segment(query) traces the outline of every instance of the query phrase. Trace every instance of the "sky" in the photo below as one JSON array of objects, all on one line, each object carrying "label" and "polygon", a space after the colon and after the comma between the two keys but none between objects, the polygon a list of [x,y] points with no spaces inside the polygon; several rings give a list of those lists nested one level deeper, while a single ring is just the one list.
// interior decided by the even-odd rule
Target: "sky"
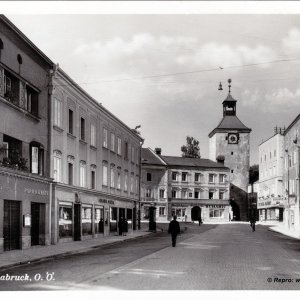
[{"label": "sky", "polygon": [[[258,145],[273,135],[275,126],[288,126],[300,112],[300,15],[234,14],[161,14],[109,15],[105,14],[81,15],[21,15],[5,14],[11,21],[54,62],[59,64],[61,68],[85,90],[131,128],[141,124],[141,134],[145,141],[145,147],[161,147],[163,155],[181,155],[180,148],[185,143],[187,134],[200,141],[201,158],[208,158],[208,135],[218,124],[222,117],[222,103],[228,93],[228,78],[232,79],[231,95],[237,100],[237,115],[244,124],[252,129],[250,140],[250,164],[258,163]],[[222,81],[223,91],[217,89]]]}]

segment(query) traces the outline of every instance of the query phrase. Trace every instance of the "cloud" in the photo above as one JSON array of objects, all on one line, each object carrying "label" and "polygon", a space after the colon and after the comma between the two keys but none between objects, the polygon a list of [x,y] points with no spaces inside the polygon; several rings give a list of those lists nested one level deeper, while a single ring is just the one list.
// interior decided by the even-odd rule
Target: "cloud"
[{"label": "cloud", "polygon": [[282,47],[284,52],[289,55],[298,54],[298,53],[300,49],[300,30],[297,28],[295,27],[291,29],[290,30],[287,37],[283,38],[282,43]]}]

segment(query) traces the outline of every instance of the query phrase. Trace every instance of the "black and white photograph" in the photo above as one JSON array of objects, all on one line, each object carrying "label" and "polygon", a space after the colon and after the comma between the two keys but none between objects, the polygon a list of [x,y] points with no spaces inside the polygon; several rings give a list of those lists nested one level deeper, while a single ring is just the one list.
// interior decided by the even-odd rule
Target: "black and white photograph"
[{"label": "black and white photograph", "polygon": [[[292,292],[290,300],[299,297],[300,279],[300,3],[240,1],[163,1],[154,3],[139,1],[99,1],[7,2],[0,12],[0,297],[6,292],[93,291],[98,299],[105,292],[122,292],[159,291],[180,292],[221,291],[232,292],[269,291],[275,300],[281,291]],[[175,299],[188,297],[181,293]]]}]

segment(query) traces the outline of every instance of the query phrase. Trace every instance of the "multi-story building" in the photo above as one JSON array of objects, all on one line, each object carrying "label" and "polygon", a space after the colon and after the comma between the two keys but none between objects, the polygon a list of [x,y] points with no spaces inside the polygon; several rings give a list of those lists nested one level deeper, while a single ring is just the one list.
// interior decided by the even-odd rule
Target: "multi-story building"
[{"label": "multi-story building", "polygon": [[196,221],[201,217],[205,222],[214,221],[229,221],[232,217],[230,216],[229,193],[229,168],[225,167],[222,158],[217,162],[206,159],[179,157],[173,156],[163,156],[160,152],[156,153],[149,149],[144,150],[142,160],[143,161],[142,190],[141,204],[145,215],[152,207],[156,208],[156,215],[159,220],[170,220],[172,215],[176,215],[179,221]]},{"label": "multi-story building", "polygon": [[242,220],[246,221],[248,217],[248,197],[247,192],[249,180],[250,148],[250,135],[251,129],[245,126],[236,115],[236,101],[232,96],[230,91],[231,81],[229,78],[229,92],[227,97],[223,102],[223,118],[216,128],[209,134],[209,158],[214,161],[217,161],[218,156],[225,156],[225,166],[230,169],[230,200],[235,220]]},{"label": "multi-story building", "polygon": [[74,82],[67,74],[57,67],[52,74],[52,83],[53,89],[51,97],[52,110],[51,123],[51,146],[50,150],[52,163],[50,171],[55,183],[55,191],[52,203],[52,243],[74,240],[80,240],[104,235],[113,234],[117,231],[117,221],[121,218],[127,218],[130,228],[135,228],[139,204],[140,156],[142,139],[136,131],[131,129],[101,105]]},{"label": "multi-story building", "polygon": [[300,235],[299,205],[300,189],[299,179],[300,173],[300,113],[287,128],[284,133],[284,151],[283,158],[284,156],[283,178],[285,194],[285,212],[284,216],[285,220],[285,224],[288,229],[292,231],[296,231]]},{"label": "multi-story building", "polygon": [[259,213],[259,221],[283,221],[284,201],[283,176],[283,163],[284,149],[283,145],[284,141],[283,133],[284,131],[276,127],[275,130],[275,134],[270,138],[263,142],[259,146],[259,182],[257,206]]},{"label": "multi-story building", "polygon": [[50,70],[53,64],[45,55],[4,16],[0,14],[0,156],[0,252],[5,251],[28,248],[34,245],[48,245],[50,241],[50,222],[51,182],[49,170],[49,106],[48,87]]}]

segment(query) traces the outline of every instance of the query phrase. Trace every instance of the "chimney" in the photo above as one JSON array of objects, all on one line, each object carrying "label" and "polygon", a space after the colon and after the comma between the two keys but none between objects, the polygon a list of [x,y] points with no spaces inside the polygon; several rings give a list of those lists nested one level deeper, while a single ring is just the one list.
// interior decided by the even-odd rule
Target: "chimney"
[{"label": "chimney", "polygon": [[162,148],[155,148],[155,152],[157,155],[161,155],[162,150],[160,149]]},{"label": "chimney", "polygon": [[224,165],[225,157],[222,155],[218,155],[216,159],[218,163],[220,163]]}]

